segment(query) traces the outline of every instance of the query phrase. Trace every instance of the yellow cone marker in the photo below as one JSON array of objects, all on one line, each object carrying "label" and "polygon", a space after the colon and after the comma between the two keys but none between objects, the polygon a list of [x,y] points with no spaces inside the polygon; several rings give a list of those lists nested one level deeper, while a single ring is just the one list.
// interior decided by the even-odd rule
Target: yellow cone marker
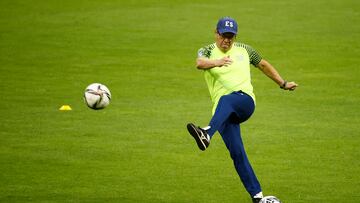
[{"label": "yellow cone marker", "polygon": [[59,110],[62,111],[69,111],[73,109],[68,105],[64,105],[60,107]]}]

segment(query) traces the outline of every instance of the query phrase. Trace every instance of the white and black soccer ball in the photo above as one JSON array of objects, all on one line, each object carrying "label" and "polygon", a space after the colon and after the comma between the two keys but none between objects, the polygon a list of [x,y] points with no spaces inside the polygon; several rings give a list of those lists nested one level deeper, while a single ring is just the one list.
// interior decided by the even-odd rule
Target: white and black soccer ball
[{"label": "white and black soccer ball", "polygon": [[259,203],[281,203],[281,202],[277,197],[273,196],[266,196],[262,198]]},{"label": "white and black soccer ball", "polygon": [[109,104],[111,100],[111,94],[109,90],[105,85],[98,83],[93,83],[86,87],[84,95],[84,100],[87,105],[89,108],[97,110],[102,109],[109,105]]}]

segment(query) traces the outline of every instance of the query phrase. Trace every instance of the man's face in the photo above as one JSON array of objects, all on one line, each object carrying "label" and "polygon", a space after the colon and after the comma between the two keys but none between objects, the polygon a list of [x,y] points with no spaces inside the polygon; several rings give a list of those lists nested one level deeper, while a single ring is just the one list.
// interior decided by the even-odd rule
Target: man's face
[{"label": "man's face", "polygon": [[231,48],[234,41],[235,41],[236,35],[232,33],[225,33],[221,34],[216,31],[216,43],[218,47],[221,51],[226,52]]}]

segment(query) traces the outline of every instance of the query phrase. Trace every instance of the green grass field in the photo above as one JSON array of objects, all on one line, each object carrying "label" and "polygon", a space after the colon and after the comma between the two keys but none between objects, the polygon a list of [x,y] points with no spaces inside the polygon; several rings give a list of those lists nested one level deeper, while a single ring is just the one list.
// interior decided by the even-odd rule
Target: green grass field
[{"label": "green grass field", "polygon": [[[316,203],[360,202],[360,132],[359,128],[360,94],[360,2],[356,0],[300,0],[248,1],[182,0],[102,1],[98,0],[58,1],[1,0],[0,5],[0,78],[1,82],[0,119],[0,202],[89,202],[154,203],[245,203],[251,201],[237,176],[227,151],[219,135],[215,135],[209,150],[201,152],[186,131],[186,123],[191,121],[205,126],[211,117],[211,104],[203,76],[194,66],[198,48],[214,41],[213,31],[218,18],[230,15],[239,21],[238,40],[251,45],[276,67],[284,78],[296,81],[300,86],[296,92],[285,92],[258,70],[252,69],[253,83],[257,97],[257,108],[251,119],[242,125],[243,138],[248,154],[266,195],[275,195],[286,203]],[[85,87],[94,81],[106,84],[112,92],[113,100],[109,107],[100,111],[89,110],[83,102],[82,97]],[[62,104],[69,104],[74,109],[65,113],[58,110]]]}]

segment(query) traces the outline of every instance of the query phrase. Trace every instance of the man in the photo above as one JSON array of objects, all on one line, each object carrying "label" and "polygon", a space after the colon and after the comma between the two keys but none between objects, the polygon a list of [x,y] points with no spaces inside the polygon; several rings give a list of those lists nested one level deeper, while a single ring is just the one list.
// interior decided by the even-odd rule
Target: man
[{"label": "man", "polygon": [[244,186],[252,198],[253,202],[259,202],[263,196],[261,187],[247,157],[241,138],[240,126],[239,124],[247,120],[253,113],[255,106],[255,97],[251,83],[250,70],[250,63],[259,69],[276,83],[284,90],[295,90],[298,85],[294,82],[288,82],[283,79],[272,65],[264,59],[251,47],[243,43],[235,42],[238,29],[237,21],[229,17],[224,17],[219,20],[215,32],[215,43],[209,45],[202,48],[198,51],[198,57],[196,61],[197,68],[204,71],[205,78],[211,97],[213,104],[213,116],[208,126],[204,128],[198,127],[191,123],[187,125],[188,132],[194,137],[198,146],[201,150],[205,150],[209,145],[212,137],[217,130],[221,135],[233,161],[236,170]]}]

